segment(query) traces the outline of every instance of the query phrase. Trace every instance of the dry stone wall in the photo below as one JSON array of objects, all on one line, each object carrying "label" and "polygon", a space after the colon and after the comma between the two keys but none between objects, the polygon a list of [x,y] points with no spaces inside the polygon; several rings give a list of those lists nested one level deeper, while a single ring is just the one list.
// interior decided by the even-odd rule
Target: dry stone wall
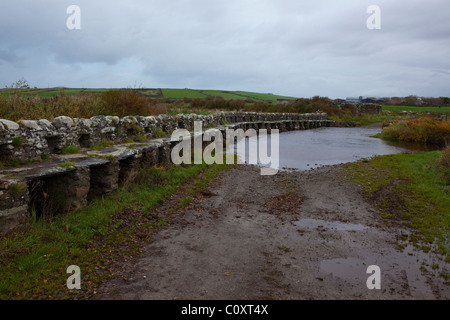
[{"label": "dry stone wall", "polygon": [[105,139],[116,143],[134,140],[143,140],[161,137],[161,132],[168,136],[177,128],[182,128],[192,131],[194,121],[203,121],[203,128],[215,127],[229,123],[244,122],[258,122],[288,120],[326,120],[326,114],[321,113],[313,114],[256,113],[238,112],[221,112],[205,116],[193,114],[170,116],[164,115],[144,117],[140,116],[122,118],[111,116],[95,116],[89,119],[70,118],[65,116],[56,117],[52,122],[45,119],[37,120],[23,120],[16,122],[0,119],[0,161],[6,162],[13,160],[27,161],[41,159],[42,154],[59,154],[65,146],[75,146],[81,148],[91,148],[98,144]]},{"label": "dry stone wall", "polygon": [[[137,176],[140,168],[144,165],[152,165],[164,166],[170,163],[171,150],[179,141],[172,141],[169,137],[175,128],[183,128],[192,132],[195,120],[203,122],[203,131],[213,126],[220,130],[225,137],[226,129],[267,129],[269,133],[273,129],[277,129],[281,132],[291,130],[301,130],[335,125],[324,113],[308,114],[277,114],[234,112],[222,112],[206,116],[190,115],[147,117],[121,117],[97,116],[90,119],[74,119],[66,117],[58,117],[51,122],[47,120],[23,120],[18,123],[6,120],[0,120],[0,161],[23,160],[38,160],[22,166],[0,168],[0,236],[27,229],[29,225],[31,216],[40,216],[76,210],[85,207],[89,201],[110,193],[117,189],[119,184],[132,182]],[[78,154],[60,154],[65,145],[73,145],[81,148]],[[92,148],[104,139],[111,140],[115,144],[101,148]],[[50,155],[48,159],[40,160],[43,153]],[[145,140],[139,139],[139,143],[130,141],[139,136]],[[158,138],[163,131],[167,137]]]}]

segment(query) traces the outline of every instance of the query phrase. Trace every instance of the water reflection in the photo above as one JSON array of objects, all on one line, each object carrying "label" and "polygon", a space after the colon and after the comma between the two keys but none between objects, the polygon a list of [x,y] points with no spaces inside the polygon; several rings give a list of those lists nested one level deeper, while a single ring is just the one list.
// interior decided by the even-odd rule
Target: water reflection
[{"label": "water reflection", "polygon": [[[382,128],[332,128],[322,128],[298,131],[281,132],[279,138],[280,146],[279,152],[280,156],[280,168],[295,168],[301,170],[307,170],[321,166],[337,164],[356,161],[363,158],[368,158],[377,155],[395,154],[418,149],[417,145],[412,148],[395,143],[372,137],[374,135],[381,132]],[[245,160],[249,162],[248,153],[248,142],[242,140],[235,145],[235,150],[238,150],[237,145],[245,142],[247,146]],[[252,137],[245,140],[252,139],[257,139],[256,137]],[[243,158],[243,154],[237,154]]]}]

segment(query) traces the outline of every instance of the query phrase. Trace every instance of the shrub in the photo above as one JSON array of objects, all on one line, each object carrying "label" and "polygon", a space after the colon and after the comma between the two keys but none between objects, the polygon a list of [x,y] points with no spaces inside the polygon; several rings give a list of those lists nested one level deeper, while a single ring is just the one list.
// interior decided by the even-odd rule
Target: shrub
[{"label": "shrub", "polygon": [[46,160],[50,158],[50,155],[47,153],[42,153],[41,155],[41,159],[44,160]]},{"label": "shrub", "polygon": [[103,138],[101,142],[98,143],[91,148],[94,150],[101,150],[101,149],[110,147],[114,145],[115,144],[114,141],[109,140],[105,138]]},{"label": "shrub", "polygon": [[259,101],[247,106],[246,109],[250,111],[263,112],[268,112],[269,110],[270,105],[266,102],[263,102]]},{"label": "shrub", "polygon": [[389,139],[410,142],[426,143],[436,145],[445,145],[445,141],[450,137],[450,120],[444,121],[433,119],[429,117],[421,117],[412,119],[395,121],[388,127],[383,130],[382,137]]},{"label": "shrub", "polygon": [[170,108],[168,104],[166,103],[156,103],[150,107],[150,115],[168,114],[170,110]]},{"label": "shrub", "polygon": [[23,144],[23,138],[24,137],[20,136],[13,139],[12,144],[14,148],[18,148],[22,146]]},{"label": "shrub", "polygon": [[156,138],[162,138],[166,137],[166,133],[160,128],[157,128],[154,136]]},{"label": "shrub", "polygon": [[65,95],[64,93],[48,98],[40,97],[36,96],[30,97],[25,96],[18,93],[15,93],[8,96],[0,96],[0,118],[3,118],[15,121],[22,119],[46,119],[51,120],[56,117],[62,115],[79,118],[89,118],[95,115],[103,114],[104,112],[99,95],[94,94],[82,93],[75,95]]},{"label": "shrub", "polygon": [[24,183],[18,183],[9,187],[9,189],[11,193],[13,196],[17,196],[22,195],[22,194],[25,190],[27,187],[28,186]]},{"label": "shrub", "polygon": [[157,115],[167,113],[169,109],[168,104],[156,99],[152,99],[143,95],[137,91],[132,89],[114,89],[104,92],[101,96],[102,104],[106,114],[120,117],[142,115],[140,116]]},{"label": "shrub", "polygon": [[62,154],[74,154],[79,153],[80,149],[78,147],[71,145],[67,145],[67,144],[63,147],[62,152]]},{"label": "shrub", "polygon": [[106,91],[102,95],[102,99],[106,110],[109,115],[117,116],[122,117],[129,115],[148,115],[150,110],[150,106],[148,98],[131,89],[114,89]]},{"label": "shrub", "polygon": [[221,97],[215,97],[214,100],[211,100],[207,101],[206,106],[207,109],[211,109],[226,110],[228,109],[229,105],[228,106],[228,101],[224,99]]},{"label": "shrub", "polygon": [[191,104],[190,102],[192,108],[201,108],[205,107],[206,103],[206,101],[205,99],[195,98],[193,100],[192,98]]},{"label": "shrub", "polygon": [[241,100],[229,100],[228,103],[228,108],[232,110],[240,110],[244,108],[246,104],[245,101]]},{"label": "shrub", "polygon": [[145,135],[139,135],[132,137],[132,140],[135,142],[143,142],[147,141],[147,139]]}]

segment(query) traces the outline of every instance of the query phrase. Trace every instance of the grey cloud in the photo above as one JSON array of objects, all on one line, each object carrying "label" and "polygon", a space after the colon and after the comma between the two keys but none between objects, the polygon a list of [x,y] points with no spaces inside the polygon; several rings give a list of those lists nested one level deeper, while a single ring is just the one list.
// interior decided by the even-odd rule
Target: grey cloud
[{"label": "grey cloud", "polygon": [[[113,2],[77,0],[81,10],[81,30],[68,30],[65,25],[67,17],[66,8],[73,2],[41,0],[37,1],[15,1],[2,4],[0,9],[0,62],[4,71],[0,76],[0,84],[7,84],[24,76],[34,85],[44,87],[50,84],[77,87],[85,85],[97,87],[126,86],[135,81],[147,86],[164,87],[187,87],[252,90],[298,96],[321,95],[335,97],[365,94],[380,95],[418,94],[423,95],[447,95],[450,82],[448,57],[450,53],[449,31],[450,21],[447,17],[450,5],[446,0],[377,1],[361,0],[338,1],[326,0],[215,0],[117,1]],[[382,8],[382,30],[368,30],[365,25],[367,17],[366,8],[375,3]]]}]

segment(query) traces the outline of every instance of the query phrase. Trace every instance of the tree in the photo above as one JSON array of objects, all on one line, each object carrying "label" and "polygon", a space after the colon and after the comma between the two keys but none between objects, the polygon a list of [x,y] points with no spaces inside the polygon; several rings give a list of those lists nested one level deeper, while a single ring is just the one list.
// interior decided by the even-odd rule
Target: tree
[{"label": "tree", "polygon": [[5,86],[6,89],[13,89],[11,90],[18,89],[30,89],[30,86],[27,81],[23,78],[22,78],[15,82],[14,82],[9,86]]},{"label": "tree", "polygon": [[416,106],[417,104],[417,97],[413,95],[412,95],[405,97],[404,105],[405,104],[407,106]]}]

